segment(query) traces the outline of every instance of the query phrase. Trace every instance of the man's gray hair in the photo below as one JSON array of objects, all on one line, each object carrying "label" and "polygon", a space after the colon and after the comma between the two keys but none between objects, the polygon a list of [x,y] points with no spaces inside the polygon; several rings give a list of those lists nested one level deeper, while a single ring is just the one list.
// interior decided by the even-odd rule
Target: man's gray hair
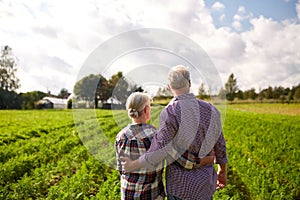
[{"label": "man's gray hair", "polygon": [[176,66],[171,68],[170,72],[169,70],[168,80],[169,78],[169,83],[172,89],[176,90],[188,87],[189,86],[190,78],[190,73],[188,70],[188,68],[182,65],[178,65]]}]

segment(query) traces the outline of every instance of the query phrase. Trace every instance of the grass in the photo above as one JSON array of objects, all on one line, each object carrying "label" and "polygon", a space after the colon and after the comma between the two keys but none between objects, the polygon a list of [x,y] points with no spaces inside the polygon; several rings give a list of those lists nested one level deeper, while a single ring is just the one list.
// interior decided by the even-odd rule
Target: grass
[{"label": "grass", "polygon": [[[70,110],[29,110],[25,111],[11,110],[0,110],[0,175],[1,180],[0,199],[50,199],[62,198],[93,199],[120,199],[120,178],[117,172],[102,161],[108,157],[114,164],[115,160],[112,145],[107,145],[107,140],[112,144],[118,131],[130,122],[125,111],[96,110],[77,110],[75,114]],[[224,134],[226,140],[229,160],[228,167],[228,184],[226,188],[216,192],[213,199],[300,199],[300,163],[300,151],[299,147],[300,141],[300,104],[231,104],[226,107],[224,127]],[[150,123],[158,127],[158,120],[160,112],[163,106],[153,106]]]},{"label": "grass", "polygon": [[227,105],[229,108],[246,112],[260,113],[269,114],[287,115],[294,116],[299,116],[300,114],[300,104],[265,104],[255,103],[253,104],[235,104]]}]

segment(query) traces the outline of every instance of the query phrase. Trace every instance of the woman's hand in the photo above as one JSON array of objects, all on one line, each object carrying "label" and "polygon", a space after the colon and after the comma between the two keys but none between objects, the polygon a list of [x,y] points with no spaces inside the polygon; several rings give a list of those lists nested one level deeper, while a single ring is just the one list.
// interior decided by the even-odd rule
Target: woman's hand
[{"label": "woman's hand", "polygon": [[138,159],[133,161],[130,158],[126,157],[120,157],[122,167],[122,171],[125,173],[129,173],[141,168],[140,164]]},{"label": "woman's hand", "polygon": [[226,186],[227,182],[227,168],[226,166],[228,165],[224,164],[220,164],[219,166],[218,173],[217,185],[217,189],[222,189]]},{"label": "woman's hand", "polygon": [[226,173],[219,172],[218,174],[217,185],[217,189],[221,189],[225,188],[225,187],[227,183],[226,177]]}]

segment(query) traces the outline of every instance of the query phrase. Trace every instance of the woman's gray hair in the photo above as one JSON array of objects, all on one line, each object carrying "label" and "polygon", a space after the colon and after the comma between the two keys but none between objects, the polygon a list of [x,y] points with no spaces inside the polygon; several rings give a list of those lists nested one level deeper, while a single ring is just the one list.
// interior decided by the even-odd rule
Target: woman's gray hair
[{"label": "woman's gray hair", "polygon": [[133,92],[127,99],[126,104],[126,108],[128,112],[128,116],[131,118],[135,118],[139,117],[142,113],[142,112],[147,104],[151,100],[150,96],[146,93],[138,92]]},{"label": "woman's gray hair", "polygon": [[190,73],[188,70],[188,68],[182,65],[178,65],[174,67],[169,71],[168,80],[169,78],[169,83],[172,89],[176,90],[188,87],[190,82]]}]

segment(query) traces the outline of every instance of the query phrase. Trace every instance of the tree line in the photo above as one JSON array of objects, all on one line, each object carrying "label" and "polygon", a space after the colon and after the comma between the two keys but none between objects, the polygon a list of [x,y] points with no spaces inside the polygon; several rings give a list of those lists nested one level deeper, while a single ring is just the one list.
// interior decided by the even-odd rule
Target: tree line
[{"label": "tree line", "polygon": [[[261,102],[264,100],[276,100],[274,101],[285,103],[296,102],[300,100],[300,84],[291,88],[287,87],[287,88],[280,86],[271,87],[273,86],[266,87],[268,88],[260,89],[257,93],[255,89],[256,88],[253,88],[243,91],[238,88],[237,79],[238,78],[235,78],[233,72],[228,78],[228,79],[224,86],[220,90],[218,96],[222,97],[231,102],[235,100],[256,100]],[[203,82],[199,88],[199,94],[198,94],[200,98],[204,99],[210,97],[205,89]]]},{"label": "tree line", "polygon": [[[197,95],[199,99],[207,100],[213,97],[217,96],[222,99],[232,102],[235,100],[239,101],[248,100],[256,100],[262,102],[263,100],[270,101],[272,100],[283,103],[298,102],[300,101],[300,84],[291,88],[287,87],[287,88],[280,86],[271,87],[273,86],[266,87],[268,88],[260,89],[257,93],[255,89],[256,88],[252,88],[244,91],[238,88],[237,78],[235,78],[233,73],[231,73],[223,87],[219,90],[218,94],[212,94],[210,90],[209,86],[207,86],[202,82],[198,88]],[[155,99],[159,100],[163,99],[167,99],[172,97],[172,93],[171,93],[166,86],[165,88],[159,88],[156,94]]]},{"label": "tree line", "polygon": [[[38,101],[47,96],[61,98],[68,97],[70,93],[65,88],[61,89],[60,93],[56,95],[53,95],[48,92],[46,93],[39,91],[35,91],[24,93],[17,93],[16,91],[20,86],[18,77],[16,76],[17,68],[16,58],[12,55],[12,48],[6,45],[1,48],[0,57],[0,109],[31,109],[40,108]],[[108,80],[100,74],[91,74],[76,82],[74,89],[74,98],[78,101],[94,102],[94,106],[97,108],[99,102],[103,103],[110,98],[116,99],[124,105],[128,96],[134,91],[143,91],[143,89],[135,84],[129,81],[124,77],[122,72],[117,72]],[[69,104],[73,102],[68,102],[68,107],[72,107]]]},{"label": "tree line", "polygon": [[[135,91],[145,91],[142,87],[131,82],[124,77],[122,72],[117,72],[116,74],[112,75],[110,79],[106,79],[102,74],[91,74],[76,82],[73,90],[74,94],[74,99],[77,103],[82,102],[93,102],[93,106],[97,108],[99,107],[99,103],[101,103],[101,107],[106,103],[109,98],[116,100],[122,105],[124,105],[128,96]],[[30,109],[39,108],[37,101],[41,100],[43,97],[51,95],[40,91],[35,91],[24,93],[17,93],[16,91],[20,86],[19,80],[16,76],[17,68],[16,59],[12,53],[12,49],[8,46],[1,47],[0,58],[0,109]],[[260,101],[267,100],[276,100],[282,102],[299,102],[300,98],[300,84],[291,88],[285,88],[281,86],[274,87],[270,86],[257,92],[253,88],[243,91],[238,88],[237,80],[232,72],[225,84],[220,90],[218,96],[231,102],[235,100],[256,100]],[[203,83],[199,85],[198,96],[201,99],[208,99],[212,96]],[[172,96],[171,92],[166,88],[159,88],[156,94],[156,99],[167,98]],[[69,93],[67,89],[63,88],[58,95],[54,95],[54,97],[64,97]]]},{"label": "tree line", "polygon": [[40,91],[34,91],[23,93],[17,93],[16,91],[20,86],[19,80],[16,75],[17,69],[16,57],[12,53],[12,48],[7,45],[1,48],[0,57],[0,109],[32,109],[39,108],[37,102],[46,96],[62,98],[69,94],[68,89],[62,88],[59,94],[55,95],[50,94],[49,92],[45,93]]},{"label": "tree line", "polygon": [[[107,103],[107,100],[110,99],[116,102],[121,106],[118,107],[124,107],[127,99],[132,92],[136,92],[138,91],[143,93],[144,89],[136,84],[131,82],[124,77],[122,72],[117,72],[116,74],[112,75],[110,79],[106,79],[103,75],[99,74],[91,74],[82,78],[81,80],[77,81],[74,87],[74,100],[75,107],[80,107],[79,104],[81,101],[84,105],[87,102],[92,102],[95,108],[101,107],[110,108],[112,103]],[[101,103],[101,106],[98,104]],[[75,101],[77,104],[76,106]]]}]

